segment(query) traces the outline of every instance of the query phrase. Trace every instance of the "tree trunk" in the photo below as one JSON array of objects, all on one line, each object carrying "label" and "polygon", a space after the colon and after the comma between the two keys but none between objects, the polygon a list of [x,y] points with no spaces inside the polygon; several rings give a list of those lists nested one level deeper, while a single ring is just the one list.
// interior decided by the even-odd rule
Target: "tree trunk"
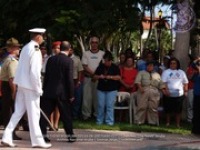
[{"label": "tree trunk", "polygon": [[[180,65],[182,70],[186,71],[187,67],[187,62],[189,50],[190,33],[189,30],[188,32],[182,33],[176,33],[176,38],[175,47],[174,56],[180,61]],[[187,99],[185,98],[183,102],[183,106],[181,118],[184,120],[186,120],[187,116],[187,104],[186,106],[187,102]]]},{"label": "tree trunk", "polygon": [[86,51],[85,42],[84,44],[84,40],[81,36],[77,37],[79,36],[75,36],[80,45],[82,52]]},{"label": "tree trunk", "polygon": [[187,67],[187,61],[189,50],[190,33],[189,31],[188,32],[182,33],[176,33],[176,38],[175,47],[174,56],[180,61],[181,67],[182,70],[186,71]]},{"label": "tree trunk", "polygon": [[191,50],[191,54],[193,57],[195,59],[200,56],[200,37],[199,32],[196,28],[192,33],[191,31],[191,38],[190,42]]}]

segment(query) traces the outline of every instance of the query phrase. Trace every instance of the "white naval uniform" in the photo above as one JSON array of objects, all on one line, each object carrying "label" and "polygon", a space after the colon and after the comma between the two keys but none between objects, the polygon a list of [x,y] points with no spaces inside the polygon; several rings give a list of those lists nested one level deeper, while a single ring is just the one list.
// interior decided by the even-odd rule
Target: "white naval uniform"
[{"label": "white naval uniform", "polygon": [[15,103],[15,111],[12,116],[9,123],[4,132],[3,136],[2,141],[8,143],[12,143],[12,133],[21,118],[25,112],[26,110],[27,112],[30,131],[31,145],[34,146],[42,145],[46,144],[43,138],[39,124],[40,114],[40,96],[42,95],[41,76],[42,61],[42,57],[41,52],[40,52],[38,43],[32,40],[28,44],[23,47],[20,57],[18,66],[15,77],[14,78],[14,83],[18,85],[18,88]]}]

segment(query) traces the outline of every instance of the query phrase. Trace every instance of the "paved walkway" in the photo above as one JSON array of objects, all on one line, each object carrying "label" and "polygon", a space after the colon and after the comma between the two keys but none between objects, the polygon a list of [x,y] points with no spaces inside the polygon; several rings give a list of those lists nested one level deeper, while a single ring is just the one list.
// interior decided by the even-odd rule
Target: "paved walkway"
[{"label": "paved walkway", "polygon": [[[200,137],[189,135],[185,136],[185,135],[170,134],[156,133],[139,133],[123,131],[116,131],[94,130],[86,130],[76,129],[74,130],[77,137],[77,142],[71,143],[65,142],[66,137],[62,129],[57,132],[53,131],[48,131],[48,135],[51,140],[52,146],[51,150],[162,150],[183,150],[200,149]],[[7,148],[0,146],[0,150],[6,150],[10,149],[19,150],[28,150],[32,149],[30,143],[29,132],[21,131],[17,131],[18,135],[24,139],[20,141],[15,141],[18,147],[14,148]],[[2,137],[3,130],[0,130],[0,137]]]}]

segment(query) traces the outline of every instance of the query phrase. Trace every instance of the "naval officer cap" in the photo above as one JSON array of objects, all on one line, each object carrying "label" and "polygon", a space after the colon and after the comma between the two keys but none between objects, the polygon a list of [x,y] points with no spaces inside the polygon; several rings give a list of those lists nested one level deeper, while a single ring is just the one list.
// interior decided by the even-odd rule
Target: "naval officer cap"
[{"label": "naval officer cap", "polygon": [[29,32],[32,33],[36,33],[41,34],[46,32],[46,29],[42,28],[32,28],[34,29],[30,29]]}]

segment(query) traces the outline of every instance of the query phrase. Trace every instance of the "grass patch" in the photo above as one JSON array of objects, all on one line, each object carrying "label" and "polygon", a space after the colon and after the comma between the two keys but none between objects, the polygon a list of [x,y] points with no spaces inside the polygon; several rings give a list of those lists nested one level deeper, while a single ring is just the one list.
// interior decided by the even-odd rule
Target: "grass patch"
[{"label": "grass patch", "polygon": [[[74,122],[73,120],[73,125],[74,129],[79,129],[104,130],[110,130],[123,131],[140,132],[145,132],[162,133],[169,133],[178,134],[187,135],[191,134],[191,126],[189,123],[181,121],[181,127],[180,129],[178,128],[174,125],[166,126],[164,122],[160,121],[160,126],[155,126],[145,125],[139,126],[135,124],[130,125],[129,123],[125,123],[123,122],[119,123],[119,122],[114,124],[116,125],[112,126],[109,126],[104,124],[102,125],[97,125],[95,122],[95,120],[84,121],[80,120],[75,120]],[[62,123],[61,122],[60,127],[62,127]],[[172,122],[172,124],[176,124],[174,123]]]}]

